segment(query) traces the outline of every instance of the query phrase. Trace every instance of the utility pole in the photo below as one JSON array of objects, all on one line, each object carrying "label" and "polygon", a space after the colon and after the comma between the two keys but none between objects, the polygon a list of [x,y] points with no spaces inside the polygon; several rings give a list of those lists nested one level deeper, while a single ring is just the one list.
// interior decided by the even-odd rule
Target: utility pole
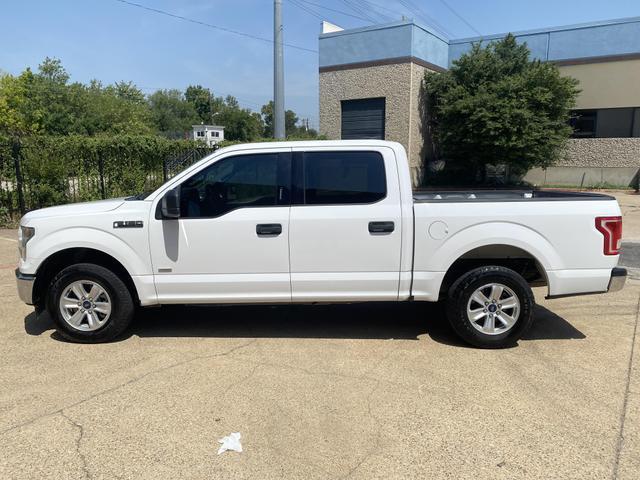
[{"label": "utility pole", "polygon": [[282,28],[282,0],[274,0],[274,110],[273,114],[274,128],[274,138],[285,139],[285,122],[284,99],[284,72]]}]

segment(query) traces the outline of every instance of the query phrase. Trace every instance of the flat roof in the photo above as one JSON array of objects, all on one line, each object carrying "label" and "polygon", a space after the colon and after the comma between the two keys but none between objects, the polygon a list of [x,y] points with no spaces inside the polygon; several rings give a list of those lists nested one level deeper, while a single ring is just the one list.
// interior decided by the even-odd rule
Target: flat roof
[{"label": "flat roof", "polygon": [[640,22],[640,17],[626,17],[628,18],[605,20],[601,21],[581,23],[568,25],[543,28],[519,31],[515,32],[505,32],[497,34],[493,34],[457,39],[453,39],[449,41],[450,44],[459,43],[463,43],[471,41],[480,41],[490,39],[499,39],[504,37],[509,33],[511,33],[515,36],[531,35],[543,33],[574,30],[587,29],[594,27],[602,26],[617,25],[629,23],[636,23]]},{"label": "flat roof", "polygon": [[[504,33],[454,39],[448,39],[432,29],[418,24],[413,19],[322,34],[319,37],[319,62],[321,70],[342,65],[366,64],[386,60],[416,60],[434,68],[447,68],[462,55],[472,48],[473,43],[498,40],[508,35]],[[519,43],[527,43],[532,57],[545,61],[565,62],[578,61],[585,63],[621,58],[640,58],[640,17],[624,18],[522,31],[512,32]]]}]

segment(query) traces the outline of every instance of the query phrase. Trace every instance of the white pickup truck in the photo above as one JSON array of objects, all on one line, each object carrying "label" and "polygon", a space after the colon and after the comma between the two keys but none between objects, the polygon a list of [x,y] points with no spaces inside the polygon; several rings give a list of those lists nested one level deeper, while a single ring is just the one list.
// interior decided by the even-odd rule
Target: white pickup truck
[{"label": "white pickup truck", "polygon": [[413,192],[406,154],[401,144],[382,141],[311,141],[238,145],[221,149],[195,164],[153,192],[132,197],[54,207],[30,212],[21,219],[19,235],[20,262],[16,272],[19,295],[24,302],[50,312],[62,337],[81,342],[107,342],[122,333],[130,324],[136,308],[164,304],[317,303],[398,301],[446,301],[447,316],[455,331],[466,341],[478,347],[501,347],[512,345],[532,323],[534,300],[530,285],[546,285],[549,298],[617,290],[623,287],[627,271],[617,267],[622,228],[620,208],[614,198],[605,195],[540,191]]}]

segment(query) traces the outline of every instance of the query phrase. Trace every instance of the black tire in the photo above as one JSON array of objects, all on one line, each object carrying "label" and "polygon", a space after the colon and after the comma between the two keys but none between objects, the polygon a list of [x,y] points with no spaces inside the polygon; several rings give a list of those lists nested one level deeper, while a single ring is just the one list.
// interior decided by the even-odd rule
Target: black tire
[{"label": "black tire", "polygon": [[[485,266],[470,271],[466,273],[453,283],[449,290],[446,305],[447,317],[453,329],[465,342],[480,348],[504,348],[514,346],[532,324],[535,299],[529,285],[519,274],[512,270],[501,266]],[[505,328],[505,332],[494,334],[484,333],[474,326],[467,313],[471,296],[480,288],[493,283],[504,285],[514,293],[519,303],[519,314],[515,322],[508,330],[503,323],[498,323],[499,327]],[[474,301],[471,305],[478,307]],[[511,313],[515,311],[511,310],[505,313]]]},{"label": "black tire", "polygon": [[[125,284],[118,276],[108,269],[98,265],[87,263],[78,263],[64,269],[55,276],[50,285],[47,301],[47,308],[56,325],[58,333],[64,338],[73,342],[86,343],[99,343],[111,341],[123,333],[131,323],[135,310],[135,306],[131,293]],[[95,330],[85,331],[71,326],[63,317],[59,307],[60,298],[70,284],[80,280],[95,281],[105,290],[109,297],[111,306],[111,311],[104,324]]]}]

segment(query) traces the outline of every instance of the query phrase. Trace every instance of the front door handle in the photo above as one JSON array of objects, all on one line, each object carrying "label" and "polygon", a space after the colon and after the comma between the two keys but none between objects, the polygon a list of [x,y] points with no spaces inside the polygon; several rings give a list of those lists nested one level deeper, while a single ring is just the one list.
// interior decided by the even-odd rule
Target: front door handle
[{"label": "front door handle", "polygon": [[377,234],[385,234],[392,233],[395,228],[394,221],[382,221],[380,222],[369,222],[368,227],[369,233],[374,235]]},{"label": "front door handle", "polygon": [[272,237],[280,235],[282,232],[282,224],[257,224],[256,227],[256,235],[263,237]]}]

